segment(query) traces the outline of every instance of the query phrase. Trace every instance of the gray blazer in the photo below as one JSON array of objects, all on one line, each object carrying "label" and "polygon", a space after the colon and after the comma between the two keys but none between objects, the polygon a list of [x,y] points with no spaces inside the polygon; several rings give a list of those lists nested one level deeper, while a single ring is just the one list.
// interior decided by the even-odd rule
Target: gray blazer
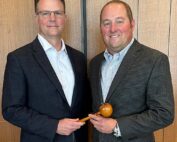
[{"label": "gray blazer", "polygon": [[[158,51],[145,46],[141,44],[135,40],[133,44],[125,56],[114,78],[108,93],[106,100],[106,102],[112,104],[113,108],[113,113],[112,118],[117,119],[120,129],[121,133],[121,137],[117,138],[112,134],[102,134],[95,130],[93,136],[95,142],[155,142],[153,132],[166,126],[172,123],[174,118],[174,102],[172,86],[168,57],[164,54]],[[104,60],[103,52],[92,60],[90,64],[90,77],[92,92],[93,103],[92,107],[94,112],[97,112],[99,107],[103,102],[102,95],[100,79],[101,65]]]}]

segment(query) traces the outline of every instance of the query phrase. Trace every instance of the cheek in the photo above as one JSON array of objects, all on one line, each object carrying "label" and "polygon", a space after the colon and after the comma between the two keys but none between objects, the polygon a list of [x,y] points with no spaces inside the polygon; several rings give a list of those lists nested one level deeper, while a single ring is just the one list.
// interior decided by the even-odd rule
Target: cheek
[{"label": "cheek", "polygon": [[129,33],[131,30],[131,28],[129,24],[122,26],[120,30],[122,33]]},{"label": "cheek", "polygon": [[38,23],[38,24],[42,26],[42,25],[46,25],[47,24],[47,20],[40,20],[39,18]]},{"label": "cheek", "polygon": [[107,35],[109,33],[109,29],[107,28],[101,28],[101,32],[103,36]]},{"label": "cheek", "polygon": [[56,21],[58,22],[57,23],[60,25],[65,25],[65,20],[60,19]]}]

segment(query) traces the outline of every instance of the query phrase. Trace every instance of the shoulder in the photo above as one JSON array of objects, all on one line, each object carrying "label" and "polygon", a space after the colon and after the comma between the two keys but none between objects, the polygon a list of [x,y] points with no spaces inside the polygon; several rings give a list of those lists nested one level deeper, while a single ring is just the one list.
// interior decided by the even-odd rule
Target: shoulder
[{"label": "shoulder", "polygon": [[104,54],[103,56],[104,52],[102,52],[100,53],[91,59],[90,64],[91,65],[96,64],[100,64],[100,62],[102,62],[104,58]]},{"label": "shoulder", "polygon": [[15,56],[19,57],[22,56],[26,56],[26,55],[31,53],[32,49],[32,47],[35,45],[33,44],[37,41],[33,41],[27,44],[12,51],[8,53],[8,56]]},{"label": "shoulder", "polygon": [[138,55],[143,58],[146,58],[154,60],[160,58],[168,58],[168,56],[162,52],[156,49],[145,45],[140,43],[139,42],[135,40],[135,41],[132,46],[134,47],[132,48],[136,48],[137,53],[141,53]]},{"label": "shoulder", "polygon": [[103,53],[105,52],[103,52],[97,55],[92,59],[91,60],[89,64],[89,75],[90,77],[94,74],[98,72],[100,70],[101,64],[104,60],[104,56]]},{"label": "shoulder", "polygon": [[20,64],[28,62],[31,62],[34,57],[34,51],[38,49],[39,46],[39,49],[41,45],[40,45],[39,41],[36,41],[36,38],[35,40],[23,46],[18,48],[13,51],[9,52],[7,56],[7,63],[12,62],[20,63]]},{"label": "shoulder", "polygon": [[68,52],[69,56],[72,56],[76,58],[80,58],[85,59],[86,58],[84,54],[85,53],[83,53],[80,51],[76,49],[75,49],[72,47],[66,44],[65,44],[67,52]]}]

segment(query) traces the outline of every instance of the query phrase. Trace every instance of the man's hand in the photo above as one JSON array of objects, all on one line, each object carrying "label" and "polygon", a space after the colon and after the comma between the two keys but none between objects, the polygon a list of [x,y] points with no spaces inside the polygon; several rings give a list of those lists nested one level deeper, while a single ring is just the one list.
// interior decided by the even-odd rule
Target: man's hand
[{"label": "man's hand", "polygon": [[108,134],[112,133],[113,130],[117,123],[118,122],[114,119],[110,118],[105,118],[99,115],[89,114],[90,119],[91,118],[90,120],[91,122],[94,126],[99,132]]},{"label": "man's hand", "polygon": [[67,118],[60,120],[58,124],[57,132],[55,132],[61,135],[69,135],[74,132],[74,131],[78,129],[86,123],[82,122],[79,122],[79,119],[70,119]]}]

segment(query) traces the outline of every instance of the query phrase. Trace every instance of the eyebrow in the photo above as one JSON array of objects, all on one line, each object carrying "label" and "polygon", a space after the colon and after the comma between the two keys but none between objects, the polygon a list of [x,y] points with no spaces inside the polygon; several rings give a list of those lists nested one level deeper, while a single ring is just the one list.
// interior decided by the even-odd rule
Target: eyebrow
[{"label": "eyebrow", "polygon": [[[116,17],[115,20],[120,20],[118,19],[124,20],[126,18],[122,17]],[[111,20],[107,18],[105,19],[100,20],[104,22],[105,21],[111,21]]]}]

